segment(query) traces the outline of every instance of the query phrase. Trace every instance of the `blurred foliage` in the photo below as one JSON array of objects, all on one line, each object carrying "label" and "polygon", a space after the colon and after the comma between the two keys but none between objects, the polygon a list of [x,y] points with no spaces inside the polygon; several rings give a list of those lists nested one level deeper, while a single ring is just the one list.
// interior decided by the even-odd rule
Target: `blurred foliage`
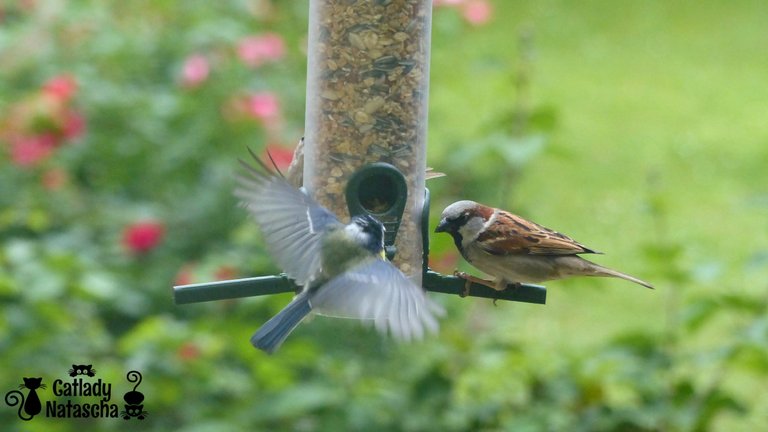
[{"label": "blurred foliage", "polygon": [[[289,295],[181,306],[171,304],[171,285],[278,272],[261,245],[259,234],[232,198],[234,163],[247,146],[285,155],[303,131],[307,3],[249,0],[227,2],[6,0],[0,2],[0,297],[1,389],[16,389],[24,376],[62,377],[72,364],[93,364],[102,380],[126,387],[125,373],[133,368],[143,373],[147,430],[344,430],[687,431],[768,429],[768,271],[766,140],[765,34],[758,2],[744,2],[738,11],[726,2],[704,1],[696,10],[664,2],[489,2],[485,0],[434,3],[429,165],[449,176],[431,181],[434,220],[443,205],[464,197],[509,208],[612,253],[601,261],[654,282],[657,292],[633,289],[618,281],[577,280],[551,283],[546,307],[439,297],[449,311],[439,336],[414,345],[398,345],[353,322],[320,318],[300,327],[275,357],[264,356],[247,343],[252,332],[289,300]],[[123,420],[18,419],[13,408],[0,408],[0,423],[21,430],[71,431],[86,425],[109,431],[125,428]],[[449,238],[433,238],[432,265],[448,273],[458,261]],[[43,402],[51,397],[51,387],[39,391]]]}]

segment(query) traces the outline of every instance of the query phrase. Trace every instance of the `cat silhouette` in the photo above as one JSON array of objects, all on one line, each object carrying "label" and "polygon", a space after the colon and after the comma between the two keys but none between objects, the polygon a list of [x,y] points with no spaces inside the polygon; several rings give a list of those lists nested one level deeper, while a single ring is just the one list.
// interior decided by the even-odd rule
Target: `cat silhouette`
[{"label": "cat silhouette", "polygon": [[79,375],[86,375],[90,377],[95,376],[96,370],[92,369],[92,365],[75,365],[73,364],[71,370],[70,368],[68,372],[71,377],[75,377]]},{"label": "cat silhouette", "polygon": [[17,390],[10,391],[6,394],[5,399],[6,403],[10,406],[14,406],[19,403],[18,415],[20,419],[27,421],[31,420],[36,415],[40,413],[42,409],[42,405],[36,390],[41,389],[45,389],[46,385],[42,383],[42,377],[23,377],[24,383],[19,385],[19,389],[28,389],[29,391],[25,398],[23,393]]}]

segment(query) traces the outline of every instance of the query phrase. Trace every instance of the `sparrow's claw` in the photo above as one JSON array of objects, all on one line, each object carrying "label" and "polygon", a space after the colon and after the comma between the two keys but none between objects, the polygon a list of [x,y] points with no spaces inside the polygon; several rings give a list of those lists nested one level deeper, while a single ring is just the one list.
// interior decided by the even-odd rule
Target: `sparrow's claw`
[{"label": "sparrow's claw", "polygon": [[467,274],[468,273],[458,271],[454,271],[454,276],[466,280],[465,288],[462,297],[469,295],[470,288],[472,283],[486,286],[493,289],[500,290],[495,282],[487,280]]},{"label": "sparrow's claw", "polygon": [[468,278],[465,282],[464,288],[462,292],[460,293],[460,297],[465,298],[463,297],[467,297],[470,293],[471,282],[472,283]]},{"label": "sparrow's claw", "polygon": [[458,294],[463,298],[468,296],[470,292],[470,287],[472,282],[471,280],[472,276],[471,276],[466,273],[455,270],[453,273],[454,276],[465,280],[465,284],[463,290]]},{"label": "sparrow's claw", "polygon": [[493,288],[495,288],[495,285],[493,281],[489,281],[478,277],[473,276],[464,272],[454,271],[454,276],[459,278],[464,279],[473,283],[479,284]]}]

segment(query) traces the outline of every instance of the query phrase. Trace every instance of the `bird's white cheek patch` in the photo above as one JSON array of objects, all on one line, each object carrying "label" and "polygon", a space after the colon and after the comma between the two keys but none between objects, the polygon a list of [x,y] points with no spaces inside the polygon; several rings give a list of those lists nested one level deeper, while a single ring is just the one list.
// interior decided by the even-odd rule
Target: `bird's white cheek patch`
[{"label": "bird's white cheek patch", "polygon": [[470,243],[474,241],[486,226],[486,222],[482,218],[478,217],[473,217],[466,222],[459,230],[462,237],[462,245],[465,247]]}]

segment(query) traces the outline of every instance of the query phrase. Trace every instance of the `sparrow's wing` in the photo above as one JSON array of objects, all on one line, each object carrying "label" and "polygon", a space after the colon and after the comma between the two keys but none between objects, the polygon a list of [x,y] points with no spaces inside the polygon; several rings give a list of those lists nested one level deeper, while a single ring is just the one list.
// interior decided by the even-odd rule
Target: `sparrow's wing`
[{"label": "sparrow's wing", "polygon": [[577,242],[565,235],[507,212],[499,211],[494,221],[480,234],[476,240],[480,247],[489,253],[496,255],[530,254],[537,255],[570,255],[588,253],[599,253]]},{"label": "sparrow's wing", "polygon": [[383,333],[390,332],[394,337],[404,340],[421,339],[426,331],[436,332],[438,328],[437,316],[442,315],[443,311],[441,307],[427,298],[423,290],[387,261],[377,259],[369,260],[330,280],[311,295],[310,302],[314,311],[322,315],[365,320],[372,320],[377,330]]},{"label": "sparrow's wing", "polygon": [[320,243],[323,232],[331,225],[342,225],[334,215],[311,198],[289,184],[282,178],[268,173],[267,169],[256,156],[251,153],[261,166],[262,171],[241,160],[241,164],[245,167],[246,173],[238,178],[239,187],[235,190],[235,194],[259,225],[271,254],[285,273],[299,285],[305,285],[320,269]]}]

